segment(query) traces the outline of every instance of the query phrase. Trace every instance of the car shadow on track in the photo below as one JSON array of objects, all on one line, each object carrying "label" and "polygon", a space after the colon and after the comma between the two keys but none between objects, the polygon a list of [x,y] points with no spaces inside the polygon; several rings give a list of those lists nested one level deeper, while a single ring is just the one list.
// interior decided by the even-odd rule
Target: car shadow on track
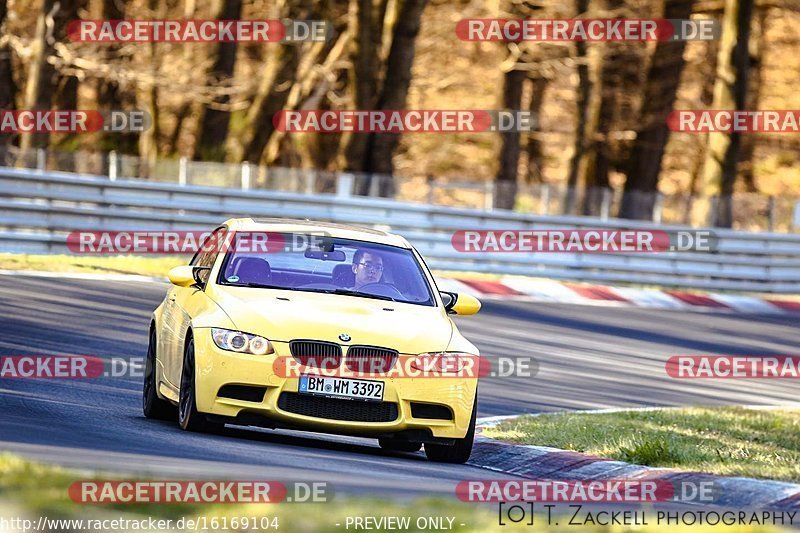
[{"label": "car shadow on track", "polygon": [[[296,448],[314,449],[335,452],[346,452],[372,456],[391,457],[405,460],[427,462],[423,452],[410,453],[389,451],[378,448],[376,440],[356,437],[345,437],[331,434],[315,433],[287,430],[277,430],[243,426],[227,426],[220,431],[213,433],[187,433],[180,430],[176,422],[147,420],[139,416],[130,417],[140,422],[144,420],[148,425],[158,426],[171,433],[203,439],[220,437],[231,442],[243,441],[288,446]],[[230,454],[231,450],[215,450],[213,458],[223,458],[229,460],[244,459],[236,454]],[[247,460],[253,460],[248,453]],[[375,441],[374,445],[366,444]]]}]

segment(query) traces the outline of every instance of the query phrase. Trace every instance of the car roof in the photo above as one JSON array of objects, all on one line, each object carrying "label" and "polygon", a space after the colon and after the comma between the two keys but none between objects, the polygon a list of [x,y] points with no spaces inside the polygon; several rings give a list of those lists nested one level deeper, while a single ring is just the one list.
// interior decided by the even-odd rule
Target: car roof
[{"label": "car roof", "polygon": [[304,219],[276,218],[236,218],[225,221],[225,225],[234,230],[242,232],[251,231],[298,233],[323,233],[333,237],[364,241],[411,249],[410,243],[402,236],[375,229],[349,225]]}]

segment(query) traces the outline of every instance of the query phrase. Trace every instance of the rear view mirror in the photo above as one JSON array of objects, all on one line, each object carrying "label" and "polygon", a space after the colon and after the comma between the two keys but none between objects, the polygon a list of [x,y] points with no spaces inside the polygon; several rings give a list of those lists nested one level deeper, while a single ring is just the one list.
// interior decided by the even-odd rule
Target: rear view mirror
[{"label": "rear view mirror", "polygon": [[309,248],[304,252],[304,256],[307,258],[320,260],[325,261],[345,262],[346,256],[344,252],[340,250],[336,251],[331,251],[315,250]]}]

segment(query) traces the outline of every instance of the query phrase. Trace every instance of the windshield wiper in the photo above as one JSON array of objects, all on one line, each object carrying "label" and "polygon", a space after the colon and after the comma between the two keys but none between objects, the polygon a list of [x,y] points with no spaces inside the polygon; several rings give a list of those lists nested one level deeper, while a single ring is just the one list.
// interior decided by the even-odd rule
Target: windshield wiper
[{"label": "windshield wiper", "polygon": [[252,282],[241,283],[237,282],[226,282],[225,285],[232,286],[244,287],[255,288],[276,289],[291,290],[286,287],[274,285],[256,283]]},{"label": "windshield wiper", "polygon": [[231,282],[224,283],[229,286],[233,286],[254,288],[277,289],[293,291],[310,292],[325,293],[329,294],[346,295],[396,302],[397,300],[389,296],[379,295],[361,292],[350,289],[320,289],[296,287],[289,287],[256,283],[249,282],[247,283]]},{"label": "windshield wiper", "polygon": [[321,292],[323,292],[340,295],[346,295],[363,297],[388,301],[392,301],[397,302],[394,298],[387,296],[361,292],[354,290],[350,289],[336,288],[338,289],[325,290]]}]

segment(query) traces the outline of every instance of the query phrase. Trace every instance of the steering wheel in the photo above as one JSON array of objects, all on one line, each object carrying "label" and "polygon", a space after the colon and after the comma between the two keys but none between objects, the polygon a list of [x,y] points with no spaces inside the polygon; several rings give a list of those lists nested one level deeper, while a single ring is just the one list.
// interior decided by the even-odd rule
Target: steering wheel
[{"label": "steering wheel", "polygon": [[[358,290],[366,293],[395,298],[405,299],[403,293],[399,291],[396,286],[388,283],[376,282],[363,284]],[[369,289],[373,288],[373,290]]]}]

